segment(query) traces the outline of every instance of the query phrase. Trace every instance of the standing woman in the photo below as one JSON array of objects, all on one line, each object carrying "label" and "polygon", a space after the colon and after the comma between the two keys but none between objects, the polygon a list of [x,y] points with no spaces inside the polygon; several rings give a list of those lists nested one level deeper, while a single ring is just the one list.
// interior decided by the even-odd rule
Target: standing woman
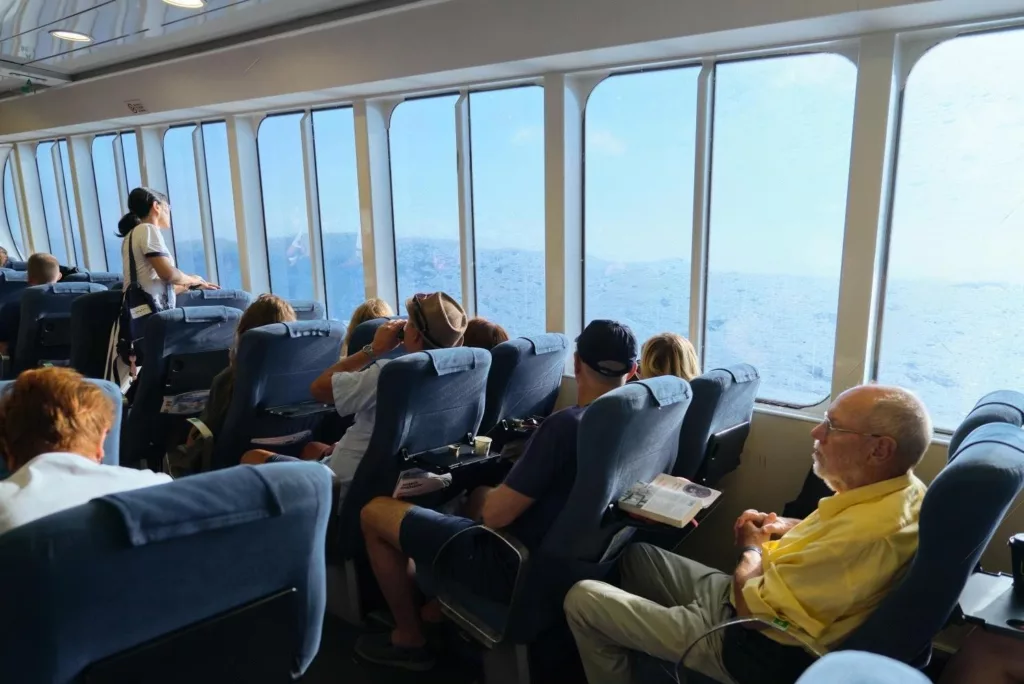
[{"label": "standing woman", "polygon": [[170,208],[166,195],[140,186],[128,195],[128,213],[118,222],[118,234],[122,239],[122,263],[125,294],[122,314],[112,330],[108,353],[107,378],[116,382],[126,389],[128,380],[134,379],[141,336],[138,331],[143,321],[152,313],[175,307],[177,294],[188,289],[219,289],[197,275],[188,275],[177,269],[160,230],[170,228]]}]

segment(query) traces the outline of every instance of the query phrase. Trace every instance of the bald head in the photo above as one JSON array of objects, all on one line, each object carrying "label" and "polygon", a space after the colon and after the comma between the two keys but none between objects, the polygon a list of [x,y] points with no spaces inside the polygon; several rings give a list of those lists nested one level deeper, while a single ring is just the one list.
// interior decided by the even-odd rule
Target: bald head
[{"label": "bald head", "polygon": [[913,393],[899,387],[876,385],[864,385],[843,392],[829,406],[826,419],[811,432],[816,441],[814,454],[815,472],[835,491],[843,491],[904,475],[919,463],[931,439],[932,425],[925,406]]}]

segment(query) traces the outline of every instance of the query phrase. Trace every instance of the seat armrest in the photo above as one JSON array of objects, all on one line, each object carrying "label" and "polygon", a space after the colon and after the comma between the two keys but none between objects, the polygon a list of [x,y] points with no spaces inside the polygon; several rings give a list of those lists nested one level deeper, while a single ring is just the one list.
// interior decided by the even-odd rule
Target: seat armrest
[{"label": "seat armrest", "polygon": [[[478,525],[461,531],[448,540],[439,550],[434,560],[433,571],[438,578],[449,577],[449,573],[443,572],[446,555],[451,551],[454,540],[477,536],[491,537],[493,541],[510,549],[517,559],[517,569],[509,604],[500,606],[508,614],[518,601],[523,582],[524,571],[530,557],[528,549],[512,535],[502,530],[495,530],[483,525]],[[439,580],[437,597],[442,607],[442,611],[457,624],[488,648],[493,648],[503,640],[507,623],[500,626],[490,624],[470,606],[460,600]],[[498,604],[499,602],[487,599],[489,603]]]},{"label": "seat armrest", "polygon": [[306,417],[335,411],[335,407],[329,404],[312,401],[293,404],[271,407],[264,409],[265,413],[276,416],[287,418],[295,418]]}]

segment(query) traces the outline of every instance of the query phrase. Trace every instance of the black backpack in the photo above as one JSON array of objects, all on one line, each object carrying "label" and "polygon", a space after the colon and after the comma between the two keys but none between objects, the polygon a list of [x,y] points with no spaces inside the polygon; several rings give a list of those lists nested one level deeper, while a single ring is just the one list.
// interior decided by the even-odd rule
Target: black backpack
[{"label": "black backpack", "polygon": [[[143,338],[146,322],[150,316],[164,309],[153,295],[146,291],[139,282],[136,264],[132,250],[132,231],[124,238],[128,241],[129,257],[129,282],[125,284],[119,321],[119,330],[117,344],[117,352],[124,364],[130,364],[134,355],[137,365],[141,365],[141,347],[138,343]],[[170,303],[173,291],[171,284],[164,283],[167,290],[166,301]]]}]

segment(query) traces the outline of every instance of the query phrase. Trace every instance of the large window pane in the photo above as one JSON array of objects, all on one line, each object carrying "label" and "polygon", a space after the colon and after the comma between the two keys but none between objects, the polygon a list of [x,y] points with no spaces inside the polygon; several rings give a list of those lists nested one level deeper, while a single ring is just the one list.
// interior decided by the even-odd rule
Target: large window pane
[{"label": "large window pane", "polygon": [[308,218],[306,207],[305,176],[300,125],[303,113],[270,116],[262,122],[258,134],[258,149],[271,285],[273,293],[292,299],[313,299],[312,269],[308,237]]},{"label": "large window pane", "polygon": [[85,261],[81,243],[81,235],[79,228],[77,205],[75,197],[73,176],[70,167],[67,139],[61,139],[58,144],[69,218],[75,261],[78,266],[85,267]]},{"label": "large window pane", "polygon": [[905,87],[878,371],[879,381],[902,385],[917,391],[926,403],[937,427],[953,430],[983,394],[996,389],[1018,389],[1024,386],[1024,363],[1019,340],[1024,318],[1020,304],[1024,296],[1024,272],[1019,263],[1024,247],[1024,90],[1021,86],[1020,64],[1024,63],[1024,31],[1012,31],[958,38],[935,47],[916,64]]},{"label": "large window pane", "polygon": [[224,288],[237,289],[242,288],[242,283],[234,208],[234,202],[228,150],[226,123],[222,122],[202,123],[209,197],[215,243],[219,285]]},{"label": "large window pane", "polygon": [[585,176],[585,269],[584,312],[586,321],[607,318],[629,324],[640,342],[661,331],[688,335],[696,105],[698,68],[685,68],[615,76],[596,86],[588,101],[585,118],[584,166]]},{"label": "large window pane", "polygon": [[198,192],[193,141],[194,125],[170,128],[164,136],[164,159],[171,213],[177,267],[187,274],[197,274],[206,279],[207,273]]},{"label": "large window pane", "polygon": [[122,153],[124,158],[127,188],[127,192],[142,185],[137,138],[135,132],[127,132],[121,134]]},{"label": "large window pane", "polygon": [[404,309],[404,301],[415,293],[442,290],[461,302],[461,280],[454,105],[458,97],[453,95],[409,101],[398,106],[393,112],[389,134],[399,307]]},{"label": "large window pane", "polygon": [[28,258],[22,234],[22,229],[18,212],[16,195],[13,177],[13,166],[12,162],[13,151],[5,164],[3,178],[3,185],[5,212],[15,246],[22,258]]},{"label": "large window pane", "polygon": [[716,68],[706,329],[706,368],[713,368],[746,361],[758,368],[762,376],[761,395],[763,399],[795,405],[814,405],[830,395],[856,77],[856,67],[842,56],[822,54],[726,63]]},{"label": "large window pane", "polygon": [[68,264],[68,252],[65,245],[65,240],[57,181],[54,171],[52,152],[54,141],[38,143],[36,150],[36,160],[50,252],[62,264]]},{"label": "large window pane", "polygon": [[544,181],[544,90],[538,86],[470,94],[470,117],[477,304],[478,314],[502,324],[512,336],[545,332],[545,271],[544,256],[545,232]]},{"label": "large window pane", "polygon": [[124,212],[117,180],[117,173],[114,150],[115,135],[104,135],[94,139],[92,149],[92,159],[100,216],[100,228],[104,245],[108,271],[120,272],[122,267],[121,250],[121,240],[117,234],[117,225]]},{"label": "large window pane", "polygon": [[355,149],[353,113],[351,107],[313,112],[314,139],[323,257],[328,315],[337,320],[347,321],[353,311],[365,298],[365,291],[361,244],[359,204]]}]

